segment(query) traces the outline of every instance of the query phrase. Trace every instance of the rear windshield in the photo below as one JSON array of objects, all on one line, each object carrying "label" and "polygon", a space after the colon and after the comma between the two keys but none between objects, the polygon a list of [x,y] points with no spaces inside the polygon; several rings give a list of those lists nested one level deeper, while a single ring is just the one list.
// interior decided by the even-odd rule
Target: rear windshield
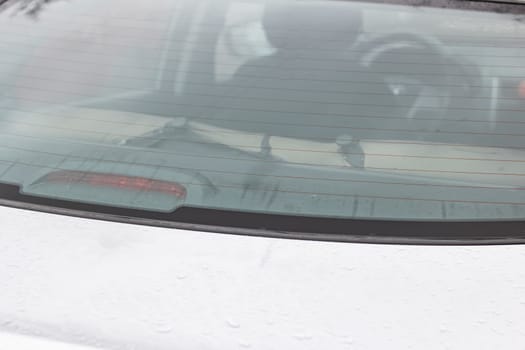
[{"label": "rear windshield", "polygon": [[416,222],[522,222],[525,212],[525,6],[446,1],[431,1],[431,7],[397,3],[308,0],[58,0],[54,1],[3,1],[0,10],[0,183],[17,188],[17,195],[66,203],[81,203],[139,213],[173,213],[189,208],[293,217],[297,226],[304,219]]}]

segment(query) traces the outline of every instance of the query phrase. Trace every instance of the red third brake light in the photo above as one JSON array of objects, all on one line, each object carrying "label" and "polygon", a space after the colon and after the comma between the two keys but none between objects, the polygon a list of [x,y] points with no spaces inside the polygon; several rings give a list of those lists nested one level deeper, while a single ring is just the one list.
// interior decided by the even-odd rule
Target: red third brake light
[{"label": "red third brake light", "polygon": [[140,177],[136,177],[94,172],[70,171],[65,170],[53,172],[44,177],[42,181],[46,182],[61,183],[75,183],[86,184],[98,187],[107,187],[134,190],[142,190],[148,192],[156,192],[170,194],[181,198],[185,198],[187,193],[186,188],[178,183],[174,182],[158,180]]},{"label": "red third brake light", "polygon": [[519,85],[518,91],[519,89],[519,95],[520,97],[525,98],[525,80],[523,80]]}]

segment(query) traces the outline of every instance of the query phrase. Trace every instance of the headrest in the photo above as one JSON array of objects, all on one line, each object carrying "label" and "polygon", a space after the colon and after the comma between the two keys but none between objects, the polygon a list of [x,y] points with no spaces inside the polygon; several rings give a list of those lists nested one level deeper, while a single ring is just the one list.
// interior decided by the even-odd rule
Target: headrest
[{"label": "headrest", "polygon": [[353,44],[362,29],[362,12],[347,3],[327,1],[312,1],[298,0],[300,1],[276,2],[269,2],[266,6],[263,22],[263,26],[268,40],[276,49],[297,48],[326,48],[344,50]]}]

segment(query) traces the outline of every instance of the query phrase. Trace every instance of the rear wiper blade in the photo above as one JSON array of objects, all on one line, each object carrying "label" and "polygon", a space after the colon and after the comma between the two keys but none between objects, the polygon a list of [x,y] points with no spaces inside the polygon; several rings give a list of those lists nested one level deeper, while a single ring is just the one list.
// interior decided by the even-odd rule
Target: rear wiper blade
[{"label": "rear wiper blade", "polygon": [[[525,4],[525,0],[489,0],[492,2],[506,3],[513,4]],[[470,0],[473,1],[488,1],[486,0]]]},{"label": "rear wiper blade", "polygon": [[507,4],[514,5],[525,5],[525,0],[467,0],[471,2],[491,3]]},{"label": "rear wiper blade", "polygon": [[[360,2],[364,2],[386,4],[392,4],[419,7],[441,8],[454,9],[461,9],[485,12],[508,13],[521,15],[525,14],[525,4],[525,0],[359,0]],[[356,1],[354,0],[334,0],[337,1]]]}]

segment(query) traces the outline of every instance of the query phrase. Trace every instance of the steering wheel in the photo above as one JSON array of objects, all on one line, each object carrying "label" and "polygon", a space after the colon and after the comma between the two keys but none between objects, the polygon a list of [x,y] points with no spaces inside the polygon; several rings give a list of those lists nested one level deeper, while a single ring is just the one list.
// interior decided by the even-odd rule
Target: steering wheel
[{"label": "steering wheel", "polygon": [[440,41],[434,38],[412,33],[395,33],[378,37],[358,43],[352,50],[357,53],[357,60],[362,68],[385,84],[394,97],[396,110],[408,119],[412,119],[424,111],[425,115],[444,116],[457,97],[479,96],[479,87],[482,86],[480,73],[476,66],[471,63],[452,56],[444,47]]}]

